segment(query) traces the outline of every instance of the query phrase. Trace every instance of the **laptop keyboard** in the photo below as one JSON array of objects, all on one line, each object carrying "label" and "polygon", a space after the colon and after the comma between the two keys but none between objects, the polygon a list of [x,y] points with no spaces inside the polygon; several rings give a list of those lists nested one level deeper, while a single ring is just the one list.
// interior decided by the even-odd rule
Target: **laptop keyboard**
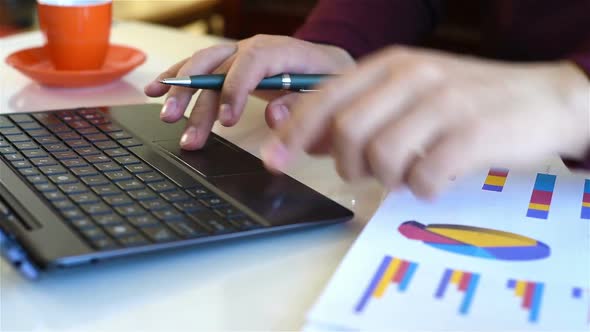
[{"label": "laptop keyboard", "polygon": [[264,227],[203,186],[198,184],[189,188],[180,187],[163,174],[133,154],[130,148],[140,147],[143,143],[121,127],[111,122],[108,116],[97,110],[88,109],[77,112],[68,111],[0,116],[0,155],[42,196],[62,215],[65,221],[95,249],[104,250],[183,240],[248,230]]}]

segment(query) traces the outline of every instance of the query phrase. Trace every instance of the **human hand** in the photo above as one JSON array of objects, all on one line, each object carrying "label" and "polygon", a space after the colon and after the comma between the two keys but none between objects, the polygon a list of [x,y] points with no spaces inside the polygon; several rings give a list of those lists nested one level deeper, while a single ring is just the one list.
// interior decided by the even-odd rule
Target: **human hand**
[{"label": "human hand", "polygon": [[[321,45],[282,36],[258,35],[234,44],[218,45],[198,51],[191,57],[178,63],[160,75],[145,88],[145,93],[153,98],[169,93],[160,116],[164,122],[176,122],[182,117],[192,97],[196,90],[182,87],[169,87],[158,82],[161,78],[220,73],[227,73],[222,91],[203,90],[198,97],[181,140],[181,148],[189,150],[198,149],[203,146],[217,118],[223,126],[232,126],[238,122],[249,95],[263,78],[282,73],[337,73],[350,66],[354,66],[354,61],[347,52],[335,46]],[[288,108],[297,99],[297,94],[281,91],[267,92],[257,94],[270,101],[265,112],[268,125],[274,127],[289,116]]]},{"label": "human hand", "polygon": [[291,118],[276,130],[275,136],[262,147],[263,160],[269,169],[280,170],[285,169],[298,150],[311,150],[321,142],[330,142],[328,149],[335,161],[338,172],[345,180],[355,180],[372,175],[391,190],[405,184],[419,197],[432,198],[449,184],[451,179],[479,168],[494,165],[520,166],[536,162],[556,153],[563,156],[580,157],[590,144],[590,108],[589,101],[590,85],[580,70],[570,63],[514,64],[488,61],[431,51],[393,47],[385,50],[359,63],[358,67],[320,87],[321,92],[302,98],[292,109]]}]

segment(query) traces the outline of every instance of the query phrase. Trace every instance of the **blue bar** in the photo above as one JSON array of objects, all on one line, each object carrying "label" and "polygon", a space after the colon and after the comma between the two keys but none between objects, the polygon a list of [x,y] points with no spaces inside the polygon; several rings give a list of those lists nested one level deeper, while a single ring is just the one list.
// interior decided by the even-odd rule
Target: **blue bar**
[{"label": "blue bar", "polygon": [[547,191],[549,192],[553,192],[555,184],[556,178],[556,177],[557,176],[553,175],[538,173],[536,179],[534,189],[539,190]]},{"label": "blue bar", "polygon": [[471,277],[470,282],[467,289],[462,303],[459,312],[464,315],[468,314],[469,309],[473,299],[480,278],[479,274],[472,273]]},{"label": "blue bar", "polygon": [[532,301],[531,305],[531,309],[529,317],[529,321],[532,322],[537,322],[539,318],[541,304],[544,288],[544,284],[542,283],[536,283],[535,287]]},{"label": "blue bar", "polygon": [[549,211],[545,211],[532,209],[528,209],[527,213],[527,217],[535,218],[540,219],[547,219]]},{"label": "blue bar", "polygon": [[572,297],[576,298],[578,298],[576,299],[581,298],[582,293],[582,289],[578,287],[574,287],[572,291]]},{"label": "blue bar", "polygon": [[359,302],[355,308],[355,312],[358,313],[362,312],[362,311],[368,302],[373,292],[377,286],[381,278],[392,259],[392,256],[385,256],[383,259],[374,276],[362,297]]},{"label": "blue bar", "polygon": [[584,192],[586,193],[590,193],[590,180],[586,179],[585,181]]},{"label": "blue bar", "polygon": [[590,207],[587,207],[583,206],[581,210],[581,218],[584,219],[590,219]]},{"label": "blue bar", "polygon": [[516,286],[517,281],[514,279],[509,279],[507,283],[507,288],[514,289]]},{"label": "blue bar", "polygon": [[440,299],[444,297],[444,295],[452,274],[452,270],[450,269],[446,269],[440,282],[435,294],[435,297]]},{"label": "blue bar", "polygon": [[504,187],[492,185],[486,184],[484,184],[482,188],[483,190],[499,192],[502,192],[503,188]]},{"label": "blue bar", "polygon": [[417,263],[410,262],[410,263],[404,277],[398,286],[398,290],[401,291],[405,291],[409,285],[411,279],[417,268]]}]

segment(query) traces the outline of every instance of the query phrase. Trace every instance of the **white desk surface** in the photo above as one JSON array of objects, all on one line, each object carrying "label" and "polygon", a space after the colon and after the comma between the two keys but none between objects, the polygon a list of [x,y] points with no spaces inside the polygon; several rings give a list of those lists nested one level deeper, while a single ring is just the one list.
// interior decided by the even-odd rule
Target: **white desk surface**
[{"label": "white desk surface", "polygon": [[[329,160],[304,158],[296,164],[290,174],[301,181],[355,211],[357,218],[349,223],[258,238],[226,242],[156,255],[118,261],[48,276],[35,283],[24,280],[7,264],[0,262],[0,331],[136,331],[253,330],[301,330],[305,315],[320,293],[349,247],[379,203],[382,193],[378,186],[372,183],[356,186],[345,184],[336,175]],[[149,101],[143,94],[143,86],[170,65],[202,48],[217,43],[218,39],[184,34],[175,30],[136,23],[115,23],[112,35],[112,42],[138,47],[148,54],[147,62],[120,81],[101,87],[74,90],[43,88],[5,65],[3,60],[10,53],[19,49],[42,44],[40,33],[29,33],[0,40],[0,113],[89,106],[141,103]],[[252,100],[244,117],[236,128],[215,127],[216,132],[257,155],[259,144],[268,132],[262,116],[264,104],[258,100]]]}]

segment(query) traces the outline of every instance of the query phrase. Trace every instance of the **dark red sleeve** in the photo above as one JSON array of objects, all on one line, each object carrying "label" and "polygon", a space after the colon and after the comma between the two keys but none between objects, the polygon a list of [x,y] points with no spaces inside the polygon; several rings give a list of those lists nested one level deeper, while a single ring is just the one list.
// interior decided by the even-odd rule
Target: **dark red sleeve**
[{"label": "dark red sleeve", "polygon": [[305,24],[296,32],[295,37],[314,42],[335,45],[347,50],[353,57],[357,58],[392,44],[417,45],[433,30],[437,23],[442,9],[441,0],[321,0],[308,18]]}]

